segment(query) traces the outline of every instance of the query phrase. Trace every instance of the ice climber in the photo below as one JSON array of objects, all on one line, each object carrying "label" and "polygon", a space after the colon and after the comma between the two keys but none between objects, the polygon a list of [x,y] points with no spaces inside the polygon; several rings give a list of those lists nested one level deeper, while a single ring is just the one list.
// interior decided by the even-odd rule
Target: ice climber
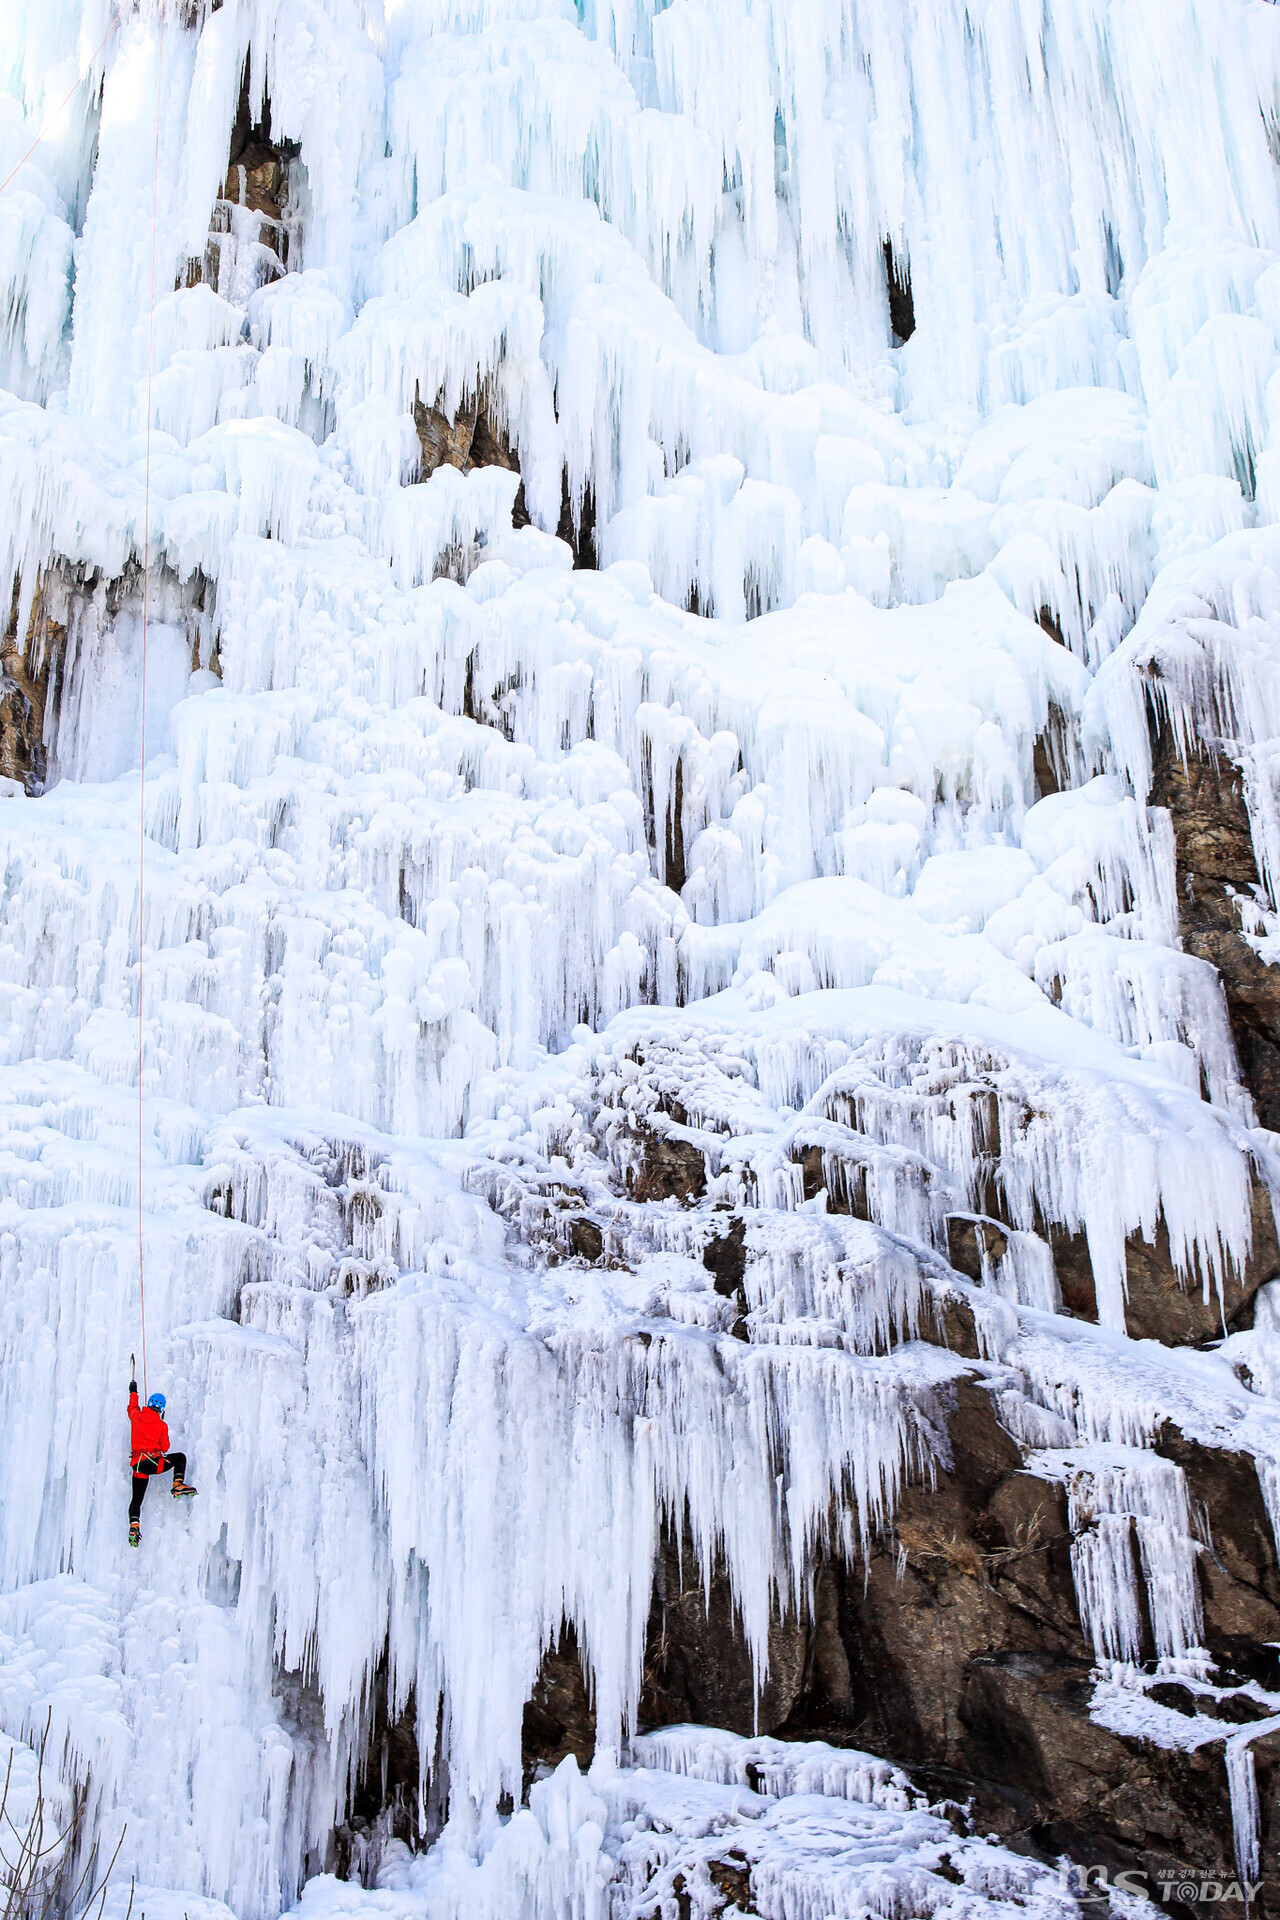
[{"label": "ice climber", "polygon": [[151,1394],[145,1407],[139,1403],[136,1377],[130,1381],[128,1408],[131,1430],[132,1496],[129,1509],[129,1540],[132,1547],[140,1545],[140,1513],[149,1477],[173,1470],[172,1495],[175,1499],[193,1496],[197,1490],[186,1482],[186,1455],[169,1449],[169,1431],[164,1418],[165,1396],[159,1393]]}]

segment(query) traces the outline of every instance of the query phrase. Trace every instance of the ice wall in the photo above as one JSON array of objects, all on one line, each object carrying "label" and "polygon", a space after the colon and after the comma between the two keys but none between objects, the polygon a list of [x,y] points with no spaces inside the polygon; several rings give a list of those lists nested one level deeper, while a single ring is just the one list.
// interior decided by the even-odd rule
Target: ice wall
[{"label": "ice wall", "polygon": [[[1220,1360],[1126,1340],[1127,1245],[1164,1239],[1177,1283],[1224,1315],[1280,1172],[1275,1137],[1257,1128],[1215,970],[1181,951],[1173,829],[1151,799],[1151,697],[1185,749],[1207,740],[1243,767],[1262,890],[1243,906],[1264,958],[1278,897],[1280,225],[1274,198],[1280,23],[1264,0],[1139,5],[765,0],[226,0],[218,7],[56,0],[0,26],[0,440],[0,603],[43,686],[44,792],[0,797],[0,1423],[0,1727],[29,1742],[50,1713],[60,1761],[143,1884],[270,1920],[324,1867],[384,1689],[450,1792],[445,1847],[393,1888],[443,1914],[485,1900],[587,1919],[676,1867],[619,1836],[664,1773],[724,1786],[729,1762],[641,1746],[631,1786],[612,1771],[635,1724],[657,1538],[686,1524],[703,1581],[723,1562],[759,1680],[773,1614],[810,1605],[815,1559],[889,1536],[902,1484],[944,1468],[947,1385],[977,1365],[1038,1471],[1069,1486],[1080,1611],[1100,1662],[1133,1672],[1144,1617],[1166,1669],[1202,1675],[1194,1527],[1179,1469],[1149,1451],[1160,1417],[1280,1472],[1280,1410]],[[521,1813],[521,1709],[563,1622],[588,1663],[603,1754],[590,1788],[559,1776]],[[124,1383],[141,1335],[137,1217],[142,1216],[149,1360],[202,1491],[181,1513],[151,1490],[140,1554],[124,1547]],[[791,1875],[848,1789],[828,1765],[794,1779],[760,1856],[774,1916],[830,1896]],[[974,1290],[949,1268],[948,1217],[998,1208],[1009,1238]],[[635,1185],[653,1137],[679,1141],[699,1205],[647,1202]],[[747,1220],[742,1302],[716,1294],[703,1258],[727,1207]],[[1100,1328],[1062,1313],[1054,1236],[1085,1238]],[[962,1363],[937,1333],[951,1299],[972,1314],[984,1360]],[[245,127],[281,170],[273,213],[252,204]],[[965,1898],[917,1877],[914,1901],[997,1903],[1007,1883],[977,1867]],[[479,408],[493,459],[425,451]],[[142,566],[148,575],[145,781],[140,779]],[[607,1264],[573,1254],[573,1210],[591,1217]],[[1245,1864],[1249,1769],[1232,1749]]]}]

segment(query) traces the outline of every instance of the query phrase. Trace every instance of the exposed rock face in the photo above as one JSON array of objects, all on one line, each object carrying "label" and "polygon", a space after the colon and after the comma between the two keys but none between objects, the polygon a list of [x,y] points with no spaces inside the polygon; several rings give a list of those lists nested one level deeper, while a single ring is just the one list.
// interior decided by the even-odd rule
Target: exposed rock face
[{"label": "exposed rock face", "polygon": [[[1222,1745],[1182,1754],[1121,1738],[1089,1718],[1093,1654],[1082,1636],[1072,1577],[1066,1504],[1061,1490],[1023,1470],[1017,1449],[999,1427],[983,1386],[962,1382],[949,1426],[955,1467],[933,1489],[910,1490],[895,1529],[906,1559],[900,1582],[887,1550],[873,1555],[865,1587],[856,1576],[844,1581],[842,1618],[863,1713],[857,1743],[914,1760],[923,1784],[943,1791],[948,1769],[957,1798],[975,1797],[978,1821],[1045,1852],[1154,1870],[1209,1869],[1235,1877]],[[1158,1450],[1186,1467],[1192,1499],[1214,1515],[1213,1550],[1199,1560],[1206,1637],[1222,1683],[1229,1686],[1245,1653],[1280,1629],[1274,1605],[1275,1555],[1253,1465],[1246,1456],[1212,1452],[1168,1430]],[[1194,1713],[1198,1702],[1189,1696],[1177,1709]]]},{"label": "exposed rock face", "polygon": [[273,138],[270,100],[265,101],[259,118],[250,103],[248,67],[243,74],[238,108],[229,143],[227,172],[214,210],[209,238],[203,256],[188,260],[182,283],[189,287],[205,282],[227,297],[240,303],[254,287],[288,272],[300,235],[300,222],[294,200],[294,170],[300,168],[297,145]]},{"label": "exposed rock face", "polygon": [[768,1675],[757,1702],[750,1656],[737,1623],[727,1574],[717,1566],[707,1593],[700,1577],[690,1535],[679,1545],[669,1533],[662,1543],[656,1570],[641,1709],[643,1723],[652,1727],[690,1720],[744,1734],[775,1730],[786,1723],[801,1699],[809,1657],[808,1635],[796,1620],[779,1616],[771,1625]]},{"label": "exposed rock face", "polygon": [[[1211,1286],[1207,1293],[1198,1275],[1181,1280],[1175,1271],[1165,1221],[1159,1220],[1154,1245],[1135,1233],[1126,1240],[1127,1299],[1125,1309],[1126,1330],[1133,1339],[1155,1339],[1167,1345],[1198,1345],[1220,1338],[1226,1329],[1239,1330],[1252,1324],[1253,1301],[1259,1287],[1280,1271],[1280,1249],[1269,1191],[1261,1182],[1255,1182],[1251,1197],[1253,1243],[1243,1274],[1228,1271],[1222,1301]],[[1092,1269],[1085,1237],[1052,1230],[1049,1236],[1064,1307],[1081,1318],[1097,1321],[1097,1306]]]},{"label": "exposed rock face", "polygon": [[[424,480],[444,465],[465,473],[480,468],[497,466],[516,473],[521,472],[519,454],[506,426],[499,421],[492,394],[484,390],[466,400],[451,417],[444,408],[439,394],[429,406],[418,393],[413,410],[420,451],[419,479]],[[561,514],[555,533],[573,549],[575,569],[596,567],[594,499],[588,494],[577,513],[570,498],[567,474],[564,478]],[[517,493],[512,518],[515,529],[531,524],[522,483]]]},{"label": "exposed rock face", "polygon": [[745,1222],[737,1217],[724,1235],[711,1241],[703,1252],[703,1266],[714,1275],[715,1292],[734,1304],[737,1316],[732,1330],[737,1338],[747,1338],[746,1319],[748,1309],[744,1285],[746,1260],[745,1247]]},{"label": "exposed rock face", "polygon": [[639,1135],[639,1163],[633,1174],[632,1193],[635,1200],[695,1199],[706,1192],[706,1169],[703,1153],[687,1139],[650,1127]]},{"label": "exposed rock face", "polygon": [[600,1227],[588,1217],[577,1217],[570,1222],[570,1245],[575,1255],[591,1263],[600,1260],[603,1254],[603,1237]]},{"label": "exposed rock face", "polygon": [[534,1693],[525,1707],[522,1738],[525,1790],[541,1771],[553,1770],[569,1753],[574,1755],[584,1771],[594,1755],[596,1736],[595,1715],[588,1694],[575,1632],[566,1626],[556,1646],[545,1656]]},{"label": "exposed rock face", "polygon": [[[910,1330],[884,1323],[874,1351],[914,1336],[973,1364],[938,1392],[937,1422],[948,1436],[934,1475],[907,1485],[864,1564],[819,1553],[812,1566],[812,1601],[797,1617],[779,1600],[770,1628],[768,1678],[758,1694],[724,1569],[703,1583],[689,1539],[665,1538],[656,1573],[641,1710],[642,1727],[690,1722],[853,1745],[910,1767],[924,1790],[968,1807],[972,1823],[1035,1855],[1180,1878],[1237,1875],[1225,1741],[1271,1715],[1253,1687],[1280,1692],[1280,1564],[1253,1457],[1201,1444],[1166,1421],[1152,1451],[1182,1470],[1191,1520],[1190,1557],[1214,1689],[1156,1670],[1158,1621],[1150,1594],[1134,1589],[1139,1618],[1133,1686],[1165,1720],[1165,1745],[1125,1732],[1097,1692],[1105,1679],[1076,1599],[1080,1541],[1101,1531],[1003,1423],[997,1398],[1011,1378],[993,1357],[982,1296],[1007,1289],[1015,1258],[1047,1245],[1066,1313],[1097,1322],[1097,1293],[1086,1241],[1036,1214],[1037,1235],[1014,1227],[1007,1205],[1021,1120],[993,1055],[921,1067],[908,1095],[949,1116],[973,1112],[978,1149],[968,1207],[946,1215],[946,1257],[924,1272],[920,1311]],[[662,1204],[734,1316],[731,1332],[748,1343],[772,1337],[762,1311],[751,1314],[752,1206],[726,1200],[729,1136],[717,1114],[714,1078],[680,1081],[655,1055],[629,1054],[616,1102],[610,1179],[621,1213],[606,1233],[616,1249],[645,1204]],[[1125,1242],[1128,1335],[1172,1346],[1210,1344],[1252,1325],[1254,1296],[1280,1265],[1272,1200],[1259,1163],[1251,1198],[1252,1248],[1245,1269],[1205,1301],[1200,1273],[1176,1274],[1163,1220],[1150,1244],[1135,1232]],[[795,1201],[825,1215],[876,1223],[880,1189],[869,1093],[810,1110],[786,1138]],[[1263,1848],[1280,1832],[1278,1741],[1264,1733],[1253,1743]],[[1265,1868],[1257,1911],[1280,1910],[1280,1884]],[[1138,1560],[1143,1538],[1130,1517],[1124,1550]],[[925,1197],[942,1172],[911,1165]],[[574,1226],[573,1249],[590,1257],[596,1241]],[[543,1741],[547,1762],[562,1750],[557,1738]]]},{"label": "exposed rock face", "polygon": [[893,345],[898,348],[911,338],[915,330],[915,316],[909,264],[898,260],[892,242],[886,239],[883,243],[886,288]]},{"label": "exposed rock face", "polygon": [[418,1814],[419,1752],[412,1702],[394,1721],[388,1716],[387,1675],[384,1667],[375,1679],[373,1720],[368,1746],[346,1820],[335,1830],[326,1869],[343,1878],[374,1886],[385,1840],[396,1839],[415,1847],[434,1835],[443,1823],[442,1782],[438,1768],[429,1792],[425,1827]]},{"label": "exposed rock face", "polygon": [[948,1217],[948,1253],[952,1266],[976,1284],[982,1284],[987,1268],[1003,1259],[1008,1245],[1007,1230],[1000,1221],[980,1215],[955,1214]]},{"label": "exposed rock face", "polygon": [[[1168,1346],[1199,1345],[1219,1339],[1226,1330],[1240,1330],[1251,1325],[1256,1290],[1280,1271],[1280,1248],[1269,1190],[1256,1180],[1251,1193],[1252,1245],[1243,1273],[1227,1271],[1223,1298],[1196,1273],[1180,1278],[1174,1265],[1166,1222],[1159,1219],[1154,1244],[1133,1233],[1126,1241],[1125,1331],[1134,1339],[1155,1339]],[[950,1263],[976,1285],[984,1284],[987,1273],[1003,1259],[1008,1243],[1008,1224],[986,1216],[958,1214],[947,1217]],[[1064,1310],[1077,1317],[1096,1322],[1098,1314],[1094,1277],[1086,1237],[1050,1227],[1047,1233]]]},{"label": "exposed rock face", "polygon": [[37,590],[25,630],[19,644],[17,591],[0,646],[0,777],[19,782],[28,794],[42,791],[46,777],[45,710],[52,677],[66,640],[66,627],[47,617],[42,590]]},{"label": "exposed rock face", "polygon": [[[953,1468],[904,1493],[891,1536],[876,1545],[865,1568],[825,1563],[817,1570],[813,1616],[802,1621],[776,1615],[770,1634],[770,1677],[756,1702],[747,1651],[721,1574],[705,1596],[686,1540],[683,1573],[671,1538],[665,1542],[655,1585],[642,1716],[649,1726],[691,1721],[853,1745],[904,1763],[928,1793],[965,1804],[976,1831],[995,1831],[1028,1853],[1179,1877],[1236,1877],[1228,1789],[1221,1739],[1188,1754],[1125,1738],[1089,1718],[1096,1676],[1076,1604],[1064,1490],[1025,1470],[1020,1450],[998,1422],[987,1383],[970,1376],[955,1384],[947,1414]],[[1207,1637],[1223,1685],[1246,1681],[1280,1631],[1280,1574],[1251,1460],[1199,1447],[1167,1428],[1159,1450],[1186,1467],[1193,1498],[1215,1514],[1212,1549],[1200,1561]],[[1264,1836],[1280,1832],[1275,1796],[1278,1740],[1262,1735],[1255,1747]],[[1267,1709],[1238,1694],[1215,1703],[1223,1738]],[[1149,1696],[1180,1714],[1204,1713],[1203,1697],[1169,1682]],[[1266,1878],[1262,1898],[1274,1903],[1280,1887]]]},{"label": "exposed rock face", "polygon": [[594,495],[589,489],[576,509],[570,493],[567,471],[562,478],[562,506],[556,533],[573,549],[575,569],[595,569],[598,564],[596,540],[596,507]]},{"label": "exposed rock face", "polygon": [[[438,404],[427,406],[418,395],[413,410],[420,448],[420,478],[425,480],[442,466],[450,466],[464,473],[479,468],[497,466],[519,473],[519,459],[505,428],[494,425],[492,398],[483,392],[462,405],[451,420]],[[516,527],[530,524],[522,489],[518,494],[512,520]]]},{"label": "exposed rock face", "polygon": [[[679,895],[687,882],[687,869],[683,827],[684,784],[684,764],[681,758],[676,759],[671,801],[663,822],[663,877],[666,885]],[[656,820],[653,836],[656,842]]]},{"label": "exposed rock face", "polygon": [[[1071,767],[1070,726],[1066,716],[1056,704],[1050,702],[1045,729],[1035,740],[1033,754],[1033,771],[1038,794],[1042,798],[1058,792],[1071,785],[1070,772]],[[1046,609],[1042,609],[1039,623],[1059,644],[1063,644],[1061,632]]]},{"label": "exposed rock face", "polygon": [[1273,1643],[1280,1643],[1280,1571],[1273,1533],[1254,1465],[1249,1455],[1203,1446],[1167,1424],[1157,1436],[1154,1449],[1164,1457],[1176,1461],[1185,1471],[1189,1498],[1200,1522],[1208,1549],[1200,1558],[1199,1569],[1207,1641],[1221,1665],[1245,1678],[1253,1674],[1268,1686],[1280,1679],[1280,1658]]},{"label": "exposed rock face", "polygon": [[708,1872],[713,1883],[724,1897],[728,1906],[744,1913],[752,1910],[751,1874],[749,1864],[743,1855],[729,1851],[723,1860],[711,1860],[708,1864]]},{"label": "exposed rock face", "polygon": [[1170,730],[1153,728],[1153,782],[1150,803],[1169,809],[1175,833],[1179,924],[1184,950],[1214,964],[1222,979],[1243,1080],[1253,1096],[1261,1125],[1280,1128],[1280,971],[1262,962],[1243,936],[1239,911],[1231,894],[1249,896],[1259,880],[1240,772],[1228,759],[1195,758],[1184,764]]}]

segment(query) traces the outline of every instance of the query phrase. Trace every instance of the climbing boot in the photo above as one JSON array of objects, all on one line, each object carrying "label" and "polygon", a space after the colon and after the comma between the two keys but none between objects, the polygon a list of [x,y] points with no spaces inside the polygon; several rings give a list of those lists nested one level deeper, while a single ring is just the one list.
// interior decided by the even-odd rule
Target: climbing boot
[{"label": "climbing boot", "polygon": [[198,1490],[184,1480],[180,1480],[175,1477],[171,1490],[173,1499],[179,1499],[196,1496]]},{"label": "climbing boot", "polygon": [[131,1521],[129,1528],[129,1543],[131,1547],[136,1548],[140,1546],[140,1524],[135,1521]]}]

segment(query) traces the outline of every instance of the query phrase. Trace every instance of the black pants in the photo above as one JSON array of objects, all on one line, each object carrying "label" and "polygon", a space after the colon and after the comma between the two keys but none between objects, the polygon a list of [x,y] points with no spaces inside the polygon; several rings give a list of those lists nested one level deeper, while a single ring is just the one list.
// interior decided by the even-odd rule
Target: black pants
[{"label": "black pants", "polygon": [[170,1452],[165,1455],[144,1456],[133,1469],[132,1494],[129,1510],[130,1523],[139,1522],[142,1503],[146,1492],[149,1477],[173,1470],[176,1483],[185,1482],[186,1458],[182,1452]]}]

